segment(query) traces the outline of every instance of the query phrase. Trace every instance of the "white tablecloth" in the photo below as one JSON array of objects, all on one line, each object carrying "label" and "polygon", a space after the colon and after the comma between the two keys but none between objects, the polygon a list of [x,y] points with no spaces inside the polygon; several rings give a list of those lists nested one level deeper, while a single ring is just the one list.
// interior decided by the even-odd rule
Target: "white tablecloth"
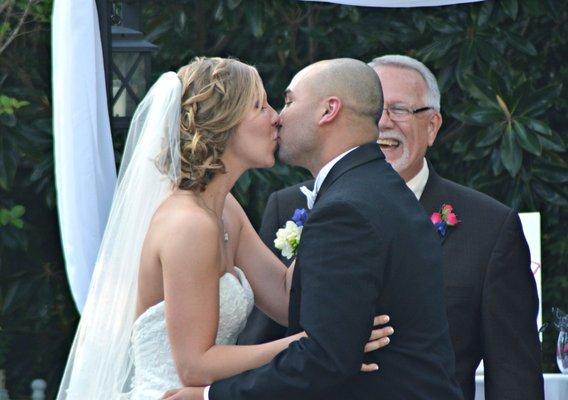
[{"label": "white tablecloth", "polygon": [[[544,378],[545,394],[545,400],[568,400],[568,374],[543,374]],[[485,400],[484,387],[484,379],[483,375],[476,375],[476,391],[475,400]]]}]

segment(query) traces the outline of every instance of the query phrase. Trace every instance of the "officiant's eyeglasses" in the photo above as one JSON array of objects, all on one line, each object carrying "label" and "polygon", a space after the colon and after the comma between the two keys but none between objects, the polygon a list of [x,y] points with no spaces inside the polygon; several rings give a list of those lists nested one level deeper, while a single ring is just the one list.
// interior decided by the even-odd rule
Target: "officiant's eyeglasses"
[{"label": "officiant's eyeglasses", "polygon": [[406,121],[410,119],[412,115],[420,113],[434,108],[432,107],[424,107],[416,109],[410,109],[398,106],[388,107],[384,108],[389,118],[393,121]]}]

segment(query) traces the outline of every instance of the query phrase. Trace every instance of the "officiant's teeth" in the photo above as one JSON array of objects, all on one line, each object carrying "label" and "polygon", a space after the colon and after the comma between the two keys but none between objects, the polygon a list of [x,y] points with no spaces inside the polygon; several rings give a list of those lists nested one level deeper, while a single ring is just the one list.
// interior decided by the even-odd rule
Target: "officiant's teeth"
[{"label": "officiant's teeth", "polygon": [[394,139],[383,138],[379,138],[378,140],[378,144],[381,146],[390,147],[398,147],[400,143],[398,140]]}]

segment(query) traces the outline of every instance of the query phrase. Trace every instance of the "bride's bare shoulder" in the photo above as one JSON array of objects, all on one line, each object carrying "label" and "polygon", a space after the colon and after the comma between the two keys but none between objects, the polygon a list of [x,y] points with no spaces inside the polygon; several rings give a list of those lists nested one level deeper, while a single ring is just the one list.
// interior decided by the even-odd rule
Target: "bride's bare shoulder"
[{"label": "bride's bare shoulder", "polygon": [[198,232],[202,234],[218,234],[219,228],[216,218],[194,202],[181,196],[170,196],[157,209],[153,217],[149,228],[166,234],[171,233],[178,235],[182,235],[185,233],[190,233],[194,235]]},{"label": "bride's bare shoulder", "polygon": [[232,219],[236,221],[242,222],[242,218],[246,217],[246,214],[242,207],[231,193],[229,193],[226,198],[225,204],[225,208],[224,212]]}]

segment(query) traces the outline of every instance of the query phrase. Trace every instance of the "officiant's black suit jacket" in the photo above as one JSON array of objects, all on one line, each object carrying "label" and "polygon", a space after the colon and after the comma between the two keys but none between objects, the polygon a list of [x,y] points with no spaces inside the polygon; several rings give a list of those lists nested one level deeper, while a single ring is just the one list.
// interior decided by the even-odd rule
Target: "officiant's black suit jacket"
[{"label": "officiant's black suit jacket", "polygon": [[[486,400],[502,400],[543,399],[543,385],[541,372],[541,354],[536,325],[538,302],[535,284],[531,274],[529,253],[517,213],[488,196],[440,177],[429,164],[430,174],[420,201],[428,216],[439,210],[442,204],[452,204],[460,222],[457,226],[449,228],[442,242],[445,299],[452,342],[456,357],[456,376],[467,400],[473,400],[475,387],[474,376],[480,359],[484,358]],[[312,189],[313,180],[275,192],[270,196],[263,219],[260,234],[264,242],[279,256],[279,252],[273,245],[276,230],[288,219],[295,208],[305,207],[306,199],[299,189],[303,184]],[[255,309],[239,341],[244,344],[259,343],[283,337],[285,329]]]},{"label": "officiant's black suit jacket", "polygon": [[[334,166],[323,183],[314,206],[304,227],[298,252],[290,297],[289,318],[289,335],[305,330],[310,337],[294,342],[271,362],[262,367],[213,384],[209,393],[211,400],[272,399],[310,400],[427,399],[462,399],[461,391],[454,377],[454,360],[445,312],[441,263],[441,247],[430,222],[411,192],[386,161],[375,142],[361,146],[347,155]],[[389,313],[396,329],[389,346],[382,350],[364,355],[363,350],[371,332],[373,316]],[[376,362],[380,367],[378,372],[364,373],[359,371],[362,362]]]}]

